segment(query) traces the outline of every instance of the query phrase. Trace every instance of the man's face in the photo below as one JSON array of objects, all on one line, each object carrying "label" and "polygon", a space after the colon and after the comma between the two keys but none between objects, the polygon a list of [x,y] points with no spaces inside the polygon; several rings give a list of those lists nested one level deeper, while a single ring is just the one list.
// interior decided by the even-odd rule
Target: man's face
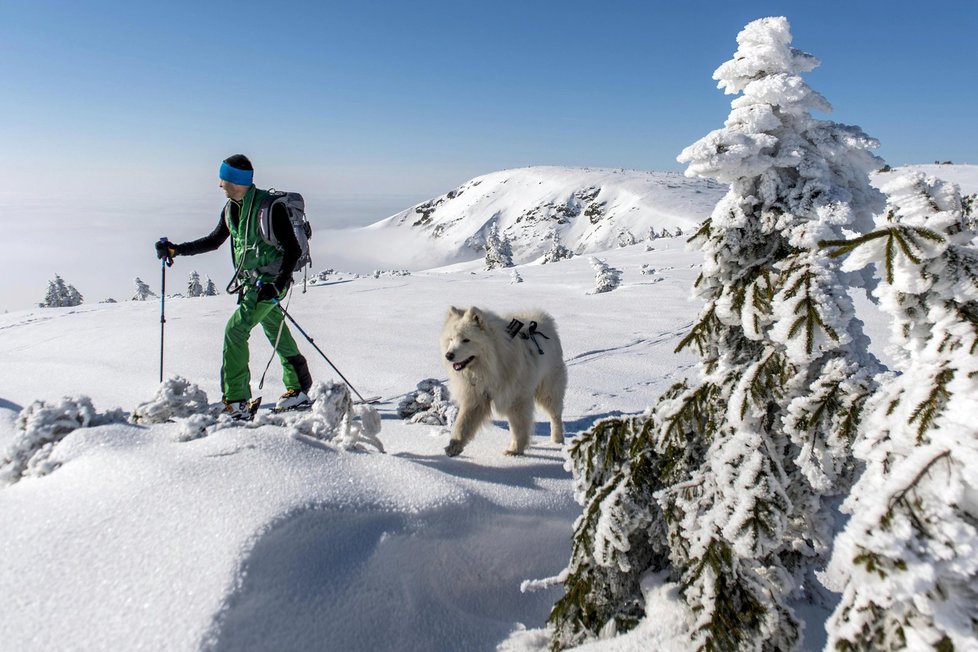
[{"label": "man's face", "polygon": [[249,186],[235,184],[221,179],[219,185],[224,191],[228,198],[237,201],[241,201],[247,193]]}]

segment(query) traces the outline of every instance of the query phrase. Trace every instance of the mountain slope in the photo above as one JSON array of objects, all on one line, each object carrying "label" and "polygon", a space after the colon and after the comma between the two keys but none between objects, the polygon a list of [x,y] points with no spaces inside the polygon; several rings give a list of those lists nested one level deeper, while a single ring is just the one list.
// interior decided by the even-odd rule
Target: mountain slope
[{"label": "mountain slope", "polygon": [[550,248],[555,238],[565,247],[576,254],[598,252],[645,239],[651,227],[659,235],[665,228],[672,236],[678,228],[687,233],[702,221],[726,190],[719,184],[686,178],[677,173],[606,169],[540,166],[499,171],[478,177],[443,195],[408,209],[367,228],[374,233],[409,232],[423,236],[433,248],[432,252],[438,263],[457,262],[482,257],[487,235],[493,225],[511,242],[514,263],[521,264],[537,260]]}]

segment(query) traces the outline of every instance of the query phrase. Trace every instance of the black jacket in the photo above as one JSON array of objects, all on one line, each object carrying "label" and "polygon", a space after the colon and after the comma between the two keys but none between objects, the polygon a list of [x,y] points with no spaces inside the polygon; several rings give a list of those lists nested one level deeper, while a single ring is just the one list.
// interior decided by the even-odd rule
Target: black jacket
[{"label": "black jacket", "polygon": [[[292,227],[286,208],[283,204],[279,203],[273,206],[271,217],[271,224],[274,235],[283,248],[283,258],[281,271],[275,281],[276,288],[283,289],[292,281],[292,274],[301,254],[301,250]],[[173,245],[177,256],[195,255],[218,249],[229,237],[230,233],[224,218],[224,211],[222,210],[216,227],[210,234],[194,241]],[[229,217],[235,224],[240,216],[241,203],[231,200]]]}]

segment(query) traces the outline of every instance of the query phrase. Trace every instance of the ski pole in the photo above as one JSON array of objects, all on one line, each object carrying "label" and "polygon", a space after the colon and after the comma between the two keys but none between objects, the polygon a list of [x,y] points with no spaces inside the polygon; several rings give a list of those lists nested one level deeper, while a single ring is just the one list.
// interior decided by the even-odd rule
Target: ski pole
[{"label": "ski pole", "polygon": [[[161,283],[160,306],[160,322],[161,326],[160,333],[160,369],[159,382],[163,383],[164,355],[164,341],[165,317],[165,288],[166,268],[173,265],[173,259],[168,255],[161,258]],[[160,243],[168,243],[168,239],[164,237],[160,239]]]},{"label": "ski pole", "polygon": [[330,366],[340,377],[349,388],[355,393],[362,403],[368,402],[344,376],[315,343],[314,341],[301,327],[279,302],[277,298],[271,301],[280,308],[283,314],[309,342]]}]

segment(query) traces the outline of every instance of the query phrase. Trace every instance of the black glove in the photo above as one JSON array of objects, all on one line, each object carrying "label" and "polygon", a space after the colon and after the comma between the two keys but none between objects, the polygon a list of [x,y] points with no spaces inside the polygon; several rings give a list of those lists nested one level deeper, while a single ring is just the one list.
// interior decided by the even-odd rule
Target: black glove
[{"label": "black glove", "polygon": [[166,239],[163,238],[155,242],[155,248],[159,260],[168,259],[171,261],[174,256],[176,256],[176,250],[173,244]]},{"label": "black glove", "polygon": [[277,300],[280,294],[280,292],[275,283],[268,282],[270,283],[264,283],[259,287],[258,292],[257,299],[259,302]]}]

